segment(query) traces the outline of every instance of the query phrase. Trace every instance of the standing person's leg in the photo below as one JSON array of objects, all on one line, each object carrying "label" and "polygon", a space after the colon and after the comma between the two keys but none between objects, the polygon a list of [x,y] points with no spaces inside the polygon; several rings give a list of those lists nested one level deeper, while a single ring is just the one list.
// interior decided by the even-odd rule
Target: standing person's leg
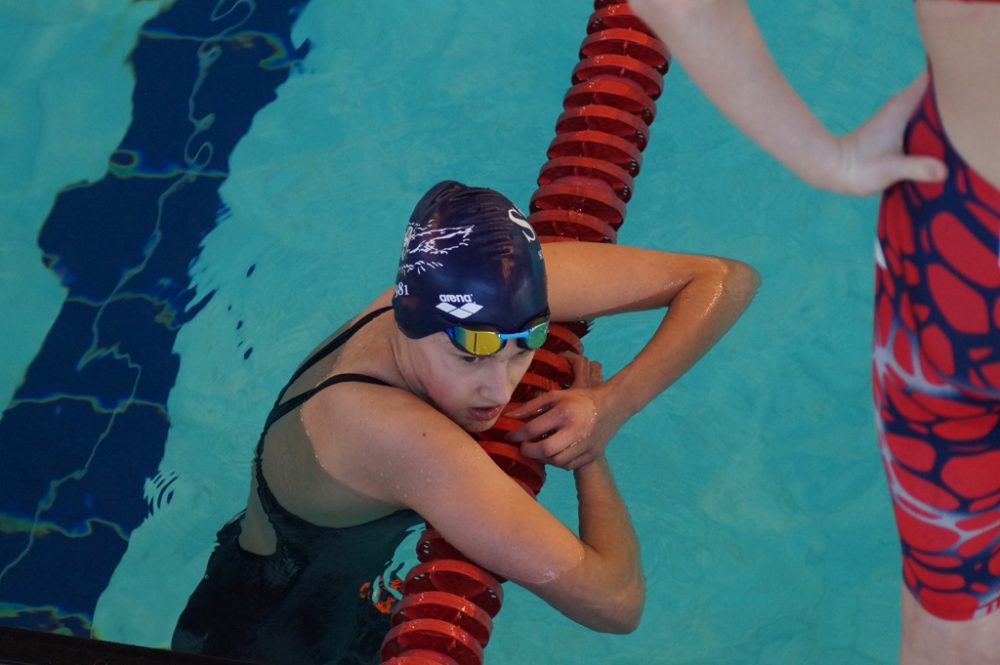
[{"label": "standing person's leg", "polygon": [[902,629],[900,648],[900,665],[992,665],[1000,661],[1000,611],[982,618],[968,621],[949,621],[937,618],[922,608],[904,584],[902,591],[901,611]]},{"label": "standing person's leg", "polygon": [[930,185],[903,183],[887,191],[879,214],[873,380],[879,443],[902,545],[905,592],[903,596],[901,662],[907,664],[1000,663],[1000,417],[1000,192],[969,169],[950,145],[939,123],[931,86],[906,131],[907,152],[942,157],[950,170],[946,182]]}]

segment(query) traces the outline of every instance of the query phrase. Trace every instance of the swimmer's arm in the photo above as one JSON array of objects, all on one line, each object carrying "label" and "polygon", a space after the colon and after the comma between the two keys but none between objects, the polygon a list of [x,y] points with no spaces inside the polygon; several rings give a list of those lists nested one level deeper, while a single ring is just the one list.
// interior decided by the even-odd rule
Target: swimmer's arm
[{"label": "swimmer's arm", "polygon": [[[575,618],[564,607],[572,608],[573,614],[607,622],[600,631],[617,633],[630,632],[638,626],[645,602],[645,583],[640,561],[639,546],[627,509],[619,493],[606,458],[601,456],[573,472],[579,501],[578,510],[579,537],[583,544],[583,557],[579,566],[563,575],[558,582],[561,588],[550,594],[543,584],[522,584],[571,618]],[[588,571],[601,568],[614,572],[606,576],[602,586]]]},{"label": "swimmer's arm", "polygon": [[[569,618],[594,630],[620,633],[634,631],[642,611],[644,592],[636,538],[626,509],[603,457],[576,473],[580,524],[579,538],[504,473],[472,438],[441,414],[402,390],[377,386],[355,386],[349,391],[337,386],[316,397],[303,408],[303,418],[321,465],[337,480],[384,505],[408,507],[419,513],[462,553],[482,567],[528,588]],[[351,445],[325,446],[323,431],[336,431],[336,441],[350,441]],[[372,414],[366,418],[357,418],[358,413]]]},{"label": "swimmer's arm", "polygon": [[634,11],[663,39],[674,57],[703,92],[730,121],[765,150],[809,184],[841,193],[864,194],[876,193],[899,179],[940,180],[945,176],[944,164],[929,158],[908,157],[902,154],[902,133],[908,118],[927,85],[923,75],[852,133],[841,137],[832,135],[797,94],[773,60],[745,0],[631,0]]},{"label": "swimmer's arm", "polygon": [[[545,393],[507,414],[513,417],[528,417],[532,412],[545,411],[508,438],[521,442],[524,454],[570,469],[604,447],[618,427],[679,378],[718,341],[750,304],[760,280],[755,270],[742,262],[716,257],[670,253],[619,245],[588,243],[556,243],[545,247],[552,320],[573,321],[623,312],[667,308],[660,325],[631,361],[601,385],[586,388],[581,396],[593,400],[592,418],[574,402],[581,401],[568,390]],[[570,410],[577,415],[559,422]]]}]

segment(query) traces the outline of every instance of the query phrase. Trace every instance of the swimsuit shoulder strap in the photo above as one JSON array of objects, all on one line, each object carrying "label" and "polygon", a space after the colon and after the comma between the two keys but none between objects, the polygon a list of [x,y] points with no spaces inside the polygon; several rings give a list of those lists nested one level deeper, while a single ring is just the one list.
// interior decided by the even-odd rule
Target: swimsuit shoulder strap
[{"label": "swimsuit shoulder strap", "polygon": [[275,406],[270,413],[266,422],[264,431],[265,435],[272,424],[283,416],[299,407],[316,394],[328,387],[342,382],[359,382],[386,386],[391,385],[378,378],[363,374],[345,373],[329,377],[314,387],[299,394],[282,403]]},{"label": "swimsuit shoulder strap", "polygon": [[266,435],[270,427],[280,418],[301,405],[316,394],[329,386],[348,381],[355,381],[379,385],[389,385],[385,381],[363,374],[344,373],[329,377],[317,385],[283,402],[284,395],[290,386],[309,369],[342,345],[358,331],[378,316],[392,308],[388,306],[376,309],[364,316],[311,355],[294,373],[281,391],[267,418],[258,443],[257,452],[259,456]]},{"label": "swimsuit shoulder strap", "polygon": [[363,317],[310,356],[302,364],[293,374],[279,395],[278,402],[293,382],[323,358],[335,350],[353,336],[358,330],[366,325],[373,319],[391,309],[391,305],[374,310]]}]

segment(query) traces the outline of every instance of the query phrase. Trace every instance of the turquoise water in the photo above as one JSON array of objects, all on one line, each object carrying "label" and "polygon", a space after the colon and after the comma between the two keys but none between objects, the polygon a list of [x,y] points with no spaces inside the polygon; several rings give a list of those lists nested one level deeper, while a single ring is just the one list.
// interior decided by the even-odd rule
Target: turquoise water
[{"label": "turquoise water", "polygon": [[[764,285],[748,313],[704,361],[626,426],[608,450],[639,532],[649,588],[644,622],[632,636],[591,634],[510,585],[486,655],[490,664],[517,663],[891,663],[895,658],[899,580],[896,538],[874,439],[868,384],[872,241],[877,200],[839,197],[805,187],[731,128],[702,98],[679,67],[670,71],[619,242],[744,259],[760,270]],[[588,2],[413,2],[349,3],[312,0],[293,29],[296,45],[309,40],[312,49],[235,148],[219,195],[229,209],[188,271],[199,295],[216,294],[176,335],[180,369],[167,404],[171,427],[159,471],[144,482],[150,513],[137,529],[93,613],[94,631],[103,638],[153,646],[166,645],[176,617],[203,571],[216,529],[245,503],[252,446],[276,390],[311,346],[359,309],[393,276],[402,225],[419,194],[443,177],[498,188],[526,208],[593,5]],[[132,74],[125,62],[140,25],[169,2],[134,3],[0,0],[0,31],[6,41],[0,73],[0,265],[3,347],[0,353],[0,396],[8,404],[64,300],[65,290],[41,261],[36,237],[57,193],[72,184],[100,179],[131,117]],[[909,0],[818,0],[805,4],[758,0],[752,5],[778,61],[827,125],[839,132],[855,126],[923,65]],[[588,353],[613,369],[628,361],[622,339],[642,339],[656,322],[649,315],[600,322],[586,340]],[[551,472],[541,500],[569,524],[575,523],[573,485],[563,473]]]}]

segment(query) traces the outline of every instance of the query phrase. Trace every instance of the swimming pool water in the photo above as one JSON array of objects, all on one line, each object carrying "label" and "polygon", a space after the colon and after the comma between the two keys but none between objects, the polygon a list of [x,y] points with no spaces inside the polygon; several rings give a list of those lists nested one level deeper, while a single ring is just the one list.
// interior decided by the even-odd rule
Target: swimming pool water
[{"label": "swimming pool water", "polygon": [[[126,60],[144,23],[185,0],[124,3],[65,0],[36,4],[0,0],[0,32],[7,39],[0,72],[0,208],[4,348],[0,352],[0,393],[7,408],[0,429],[0,622],[130,642],[162,647],[207,558],[215,532],[245,502],[253,445],[274,394],[306,351],[361,307],[393,275],[402,225],[418,195],[439,178],[495,187],[527,206],[593,4],[556,0],[545,3],[237,1],[208,2],[220,20],[204,20],[189,32],[144,29],[154,59],[131,70]],[[590,634],[510,585],[487,652],[488,663],[890,663],[895,659],[899,582],[896,538],[875,443],[867,382],[875,200],[838,197],[803,186],[727,125],[676,66],[669,74],[619,242],[741,258],[760,270],[765,283],[747,314],[705,360],[623,429],[609,453],[641,538],[649,592],[643,624],[632,636]],[[846,132],[923,66],[909,1],[826,0],[796,4],[759,0],[752,5],[778,61],[830,128]],[[656,322],[649,314],[599,322],[586,341],[588,352],[613,369],[628,361],[621,339],[641,339]],[[235,84],[249,73],[226,69],[184,34],[207,38],[226,30],[230,45],[275,54],[260,70],[261,90]],[[541,500],[569,524],[575,524],[573,484],[552,471]],[[153,224],[159,212],[188,224],[184,252],[161,248]],[[154,324],[120,340],[122,348],[156,349],[149,357],[122,359],[102,333],[129,327],[151,309]],[[297,6],[287,39],[255,33],[248,26]],[[88,400],[82,377],[99,367],[107,393]],[[55,430],[19,420],[26,409],[51,409]],[[182,216],[171,177],[200,193]],[[128,187],[128,194],[99,189],[110,163]],[[108,302],[93,328],[74,316]],[[157,431],[160,440],[131,438],[132,431]],[[137,413],[149,429],[132,429],[127,418]],[[189,99],[178,111],[165,100]]]}]

